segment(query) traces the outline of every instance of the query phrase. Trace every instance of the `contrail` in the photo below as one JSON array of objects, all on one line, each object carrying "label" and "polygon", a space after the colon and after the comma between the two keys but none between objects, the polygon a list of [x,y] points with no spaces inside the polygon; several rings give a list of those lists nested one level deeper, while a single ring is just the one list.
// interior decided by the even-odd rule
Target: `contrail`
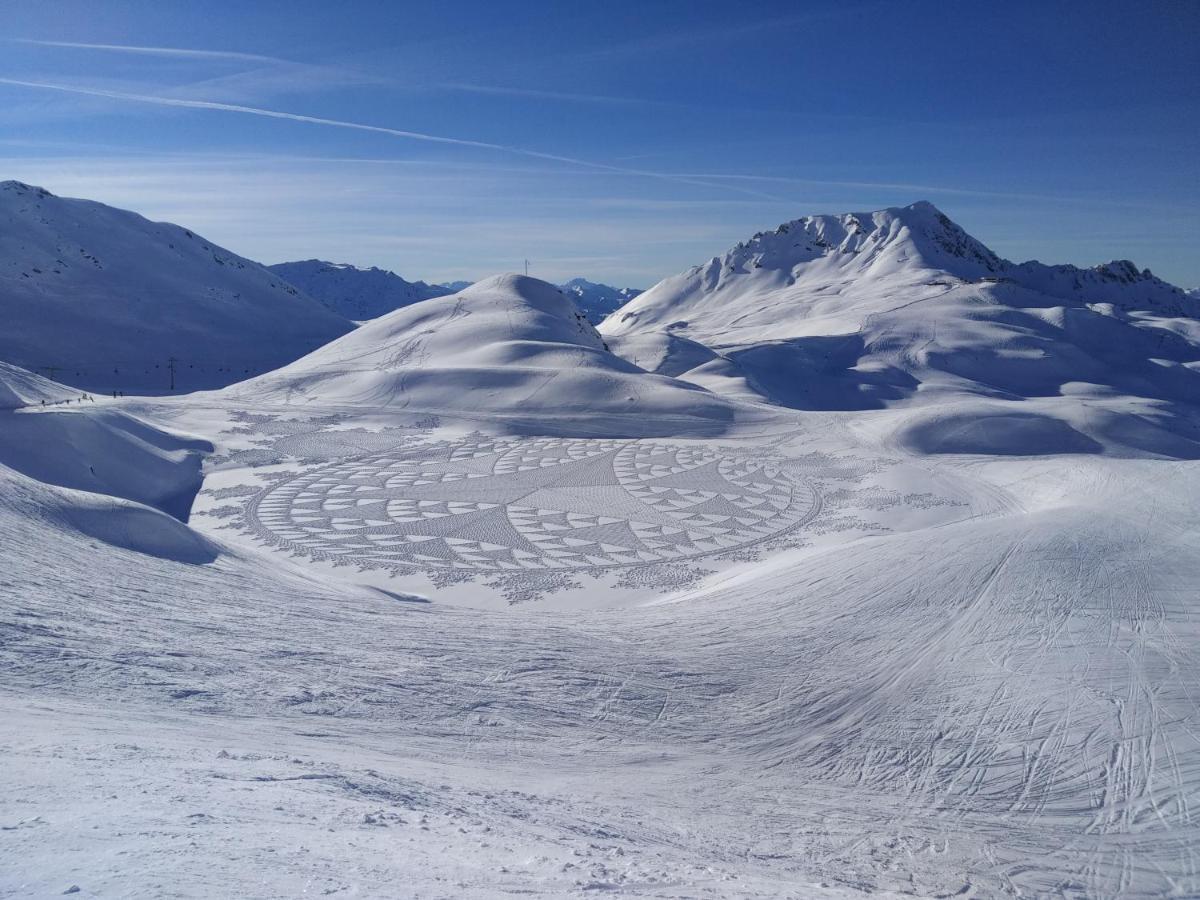
[{"label": "contrail", "polygon": [[692,176],[628,168],[490,142],[442,136],[387,127],[220,102],[148,95],[51,83],[0,78],[0,84],[55,91],[127,101],[174,107],[223,111],[377,133],[419,141],[489,150],[531,158],[562,163],[615,174],[655,178],[719,189],[785,202],[782,198],[731,185],[714,184]]},{"label": "contrail", "polygon": [[57,91],[127,101],[166,106],[223,111],[382,134],[419,141],[481,149],[529,158],[566,164],[601,172],[631,176],[653,178],[732,192],[780,203],[793,203],[792,199],[737,185],[728,182],[756,182],[793,185],[905,190],[955,195],[1001,197],[1011,199],[1063,200],[1069,199],[932,186],[875,182],[808,179],[748,174],[701,173],[675,173],[618,166],[503,144],[443,136],[367,124],[227,103],[131,93],[50,83],[0,78],[0,84]]},{"label": "contrail", "polygon": [[224,59],[281,64],[291,64],[285,60],[264,55],[238,52],[165,47],[88,43],[15,38],[10,40],[14,42],[40,46],[110,51],[190,58],[207,59]]}]

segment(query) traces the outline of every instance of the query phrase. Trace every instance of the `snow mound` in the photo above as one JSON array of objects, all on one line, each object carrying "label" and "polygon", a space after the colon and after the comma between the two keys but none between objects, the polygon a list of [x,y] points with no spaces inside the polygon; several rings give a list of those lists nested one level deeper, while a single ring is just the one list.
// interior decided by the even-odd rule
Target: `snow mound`
[{"label": "snow mound", "polygon": [[39,502],[42,508],[49,516],[68,528],[112,546],[163,559],[195,565],[213,562],[221,551],[216,545],[175,518],[157,509],[119,498],[53,488],[42,487]]},{"label": "snow mound", "polygon": [[62,487],[126,499],[155,508],[186,523],[191,504],[202,483],[201,466],[203,455],[213,449],[208,441],[169,434],[119,410],[88,406],[77,409],[0,413],[0,464],[37,480]]},{"label": "snow mound", "polygon": [[451,289],[438,285],[429,285],[422,281],[410,282],[393,272],[375,267],[365,268],[313,259],[272,265],[267,268],[318,301],[333,313],[352,320],[372,319],[417,302],[453,293]]},{"label": "snow mound", "polygon": [[[193,501],[202,484],[201,462],[213,446],[206,440],[168,433],[122,411],[87,402],[71,408],[0,410],[0,494],[30,515],[110,545],[171,560],[193,564],[213,561],[219,553],[217,546],[186,526]],[[12,386],[11,366],[0,370],[0,386]],[[50,395],[47,402],[57,402],[57,392],[35,382],[33,386]]]},{"label": "snow mound", "polygon": [[219,387],[285,364],[351,329],[353,324],[327,310],[273,273],[177,225],[151,222],[137,214],[86,200],[67,199],[16,181],[0,182],[0,318],[0,359],[33,370],[60,374],[67,382],[95,392],[168,393],[173,372],[176,392]]},{"label": "snow mound", "polygon": [[543,429],[555,419],[586,420],[590,434],[664,434],[679,428],[720,426],[732,419],[731,405],[696,386],[649,373],[609,352],[602,338],[555,286],[531,277],[509,274],[490,277],[455,295],[432,299],[388,314],[284,368],[229,389],[229,396],[242,400],[404,408],[415,410],[495,416]]}]

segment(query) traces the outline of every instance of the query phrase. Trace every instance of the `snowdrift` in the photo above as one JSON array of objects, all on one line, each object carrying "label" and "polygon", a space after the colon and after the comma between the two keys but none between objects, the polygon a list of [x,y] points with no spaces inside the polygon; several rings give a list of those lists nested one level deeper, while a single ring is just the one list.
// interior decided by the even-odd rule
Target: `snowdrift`
[{"label": "snowdrift", "polygon": [[99,541],[109,546],[174,562],[195,565],[213,562],[221,554],[218,546],[176,518],[156,508],[122,498],[60,487],[36,480],[0,466],[0,491],[5,494],[2,505],[17,521],[35,519],[59,533],[79,535]]},{"label": "snowdrift", "polygon": [[19,367],[0,361],[0,411],[21,408],[25,406],[60,403],[78,398],[82,393],[51,381]]},{"label": "snowdrift", "polygon": [[[659,283],[602,323],[600,330],[622,352],[659,372],[736,394],[746,390],[771,403],[800,410],[866,410],[949,402],[971,397],[1020,402],[1036,398],[1064,398],[1063,407],[1078,407],[1083,397],[1108,417],[1133,415],[1113,402],[1123,396],[1154,402],[1157,419],[1151,432],[1133,419],[1102,431],[1084,424],[1081,442],[1060,429],[1070,424],[1036,425],[1021,413],[966,431],[961,421],[951,429],[979,452],[1013,453],[1027,435],[1033,447],[1082,446],[1091,440],[1119,450],[1178,456],[1193,440],[1200,386],[1200,301],[1124,260],[1089,269],[1005,261],[926,202],[903,208],[796,220],[761,234],[702,265]],[[684,339],[713,353],[645,352],[656,340],[663,348]],[[911,446],[954,446],[961,438],[940,437],[932,443],[909,435]],[[712,379],[713,358],[720,358],[721,380]]]},{"label": "snowdrift", "polygon": [[0,359],[95,392],[161,393],[186,391],[223,386],[284,364],[349,331],[353,323],[330,312],[273,273],[177,225],[151,222],[136,214],[89,201],[60,198],[40,188],[9,180],[0,184],[0,336]]},{"label": "snowdrift", "polygon": [[0,413],[0,463],[40,481],[74,489],[124,498],[154,507],[186,523],[191,504],[201,484],[201,460],[213,447],[208,441],[171,435],[118,410],[83,407],[75,410],[58,409],[23,413]]},{"label": "snowdrift", "polygon": [[711,430],[732,420],[732,406],[697,386],[647,372],[609,352],[602,338],[556,287],[536,279],[510,274],[488,278],[455,295],[428,300],[380,318],[284,368],[228,389],[227,396],[243,401],[394,408],[498,417],[518,428],[543,429],[565,423],[598,435],[660,434],[685,429]]},{"label": "snowdrift", "polygon": [[[136,506],[144,505],[180,522],[186,522],[194,498],[202,483],[201,466],[203,456],[214,448],[207,440],[168,433],[124,412],[92,401],[79,402],[80,393],[48,382],[17,367],[0,365],[0,397],[20,397],[29,409],[0,409],[0,469],[11,470],[44,484],[70,489],[63,497],[82,496],[83,492],[131,501]],[[95,503],[80,505],[80,519],[98,522],[101,515]],[[74,405],[62,405],[63,396],[75,399]],[[41,399],[52,405],[43,409]]]}]

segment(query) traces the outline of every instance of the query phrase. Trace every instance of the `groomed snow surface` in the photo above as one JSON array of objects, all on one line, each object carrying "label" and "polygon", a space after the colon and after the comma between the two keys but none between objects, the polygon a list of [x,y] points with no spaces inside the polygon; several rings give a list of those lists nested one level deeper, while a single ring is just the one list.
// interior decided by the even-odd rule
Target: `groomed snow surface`
[{"label": "groomed snow surface", "polygon": [[60,402],[79,393],[12,366],[0,368],[0,750],[0,893],[6,896],[331,897],[1146,897],[1199,895],[1200,519],[1196,300],[1124,264],[1083,271],[1004,262],[925,203],[901,210],[800,220],[650,290],[594,329],[553,285],[510,274],[387,313],[280,369],[223,389],[176,397]]}]

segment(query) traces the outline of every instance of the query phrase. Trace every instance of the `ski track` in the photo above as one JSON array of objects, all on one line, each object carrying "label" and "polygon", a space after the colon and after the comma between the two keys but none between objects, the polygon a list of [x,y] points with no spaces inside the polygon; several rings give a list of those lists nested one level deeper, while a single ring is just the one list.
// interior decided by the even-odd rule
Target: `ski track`
[{"label": "ski track", "polygon": [[[597,612],[554,608],[553,598],[519,612],[403,602],[327,573],[237,530],[196,522],[229,551],[208,565],[187,565],[106,546],[60,529],[37,512],[38,483],[5,473],[0,496],[4,790],[0,797],[0,895],[42,897],[78,884],[84,896],[400,896],[453,897],[621,895],[655,897],[833,897],[849,895],[1139,897],[1200,894],[1193,807],[1200,789],[1197,683],[1195,464],[1070,458],[1030,464],[1029,475],[973,460],[918,461],[972,510],[920,521],[902,504],[881,530],[817,546],[776,549],[754,564],[661,601]],[[777,429],[740,438],[733,452],[696,440],[658,478],[744,453],[741,472],[766,447],[781,471],[811,451],[812,435]],[[838,460],[809,465],[815,508],[796,535],[825,521],[821,495],[836,484]],[[867,493],[850,494],[831,514],[868,516]],[[209,428],[200,412],[165,404],[163,418]],[[1044,502],[1031,483],[1074,484],[1063,502]],[[504,448],[547,454],[555,441],[505,439]],[[223,477],[253,483],[257,470],[228,464]],[[574,448],[586,462],[602,442]],[[265,438],[248,424],[246,447]]]}]

